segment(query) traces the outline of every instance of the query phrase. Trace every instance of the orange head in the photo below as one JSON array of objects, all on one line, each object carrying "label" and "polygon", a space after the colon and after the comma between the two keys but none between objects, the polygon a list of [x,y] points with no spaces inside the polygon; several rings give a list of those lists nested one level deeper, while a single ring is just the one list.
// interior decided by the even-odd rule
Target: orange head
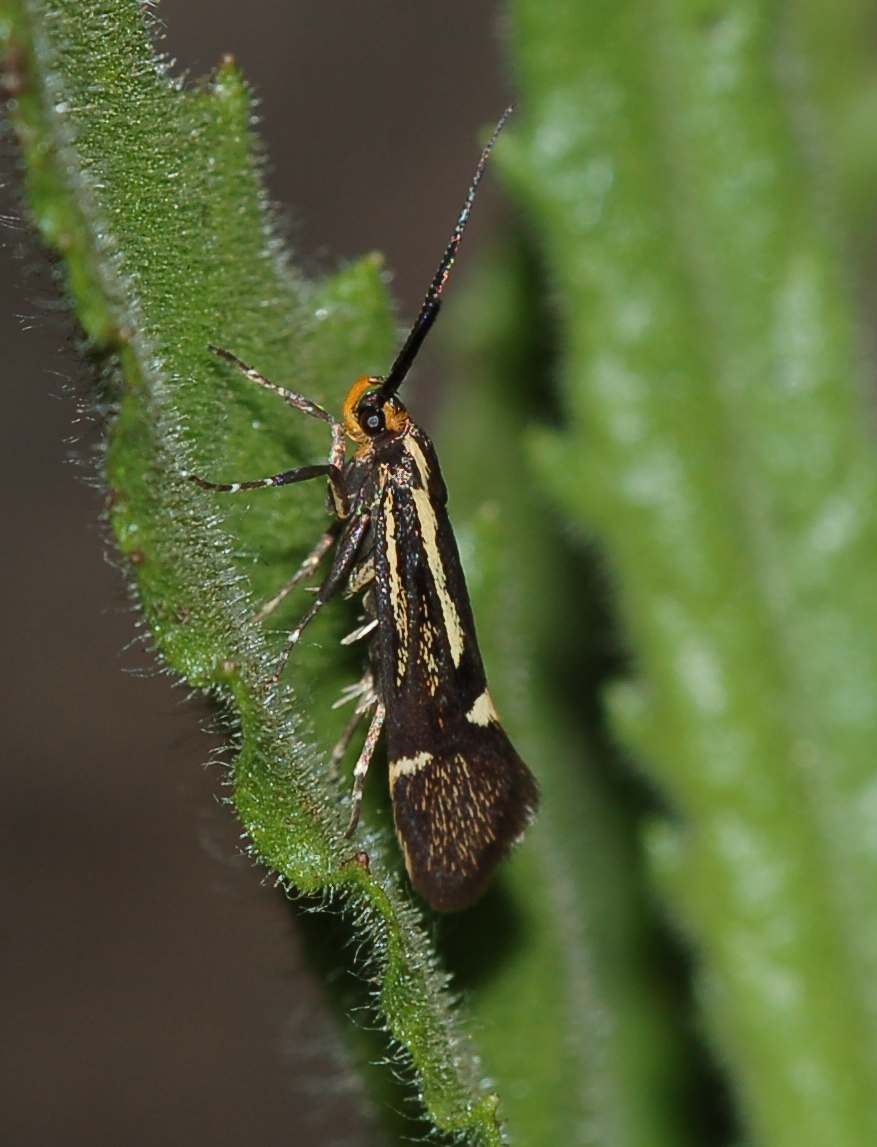
[{"label": "orange head", "polygon": [[344,402],[342,416],[346,433],[357,444],[366,445],[377,436],[384,433],[398,433],[405,429],[409,421],[407,410],[395,395],[384,396],[381,389],[384,379],[373,376],[360,376],[352,386]]}]

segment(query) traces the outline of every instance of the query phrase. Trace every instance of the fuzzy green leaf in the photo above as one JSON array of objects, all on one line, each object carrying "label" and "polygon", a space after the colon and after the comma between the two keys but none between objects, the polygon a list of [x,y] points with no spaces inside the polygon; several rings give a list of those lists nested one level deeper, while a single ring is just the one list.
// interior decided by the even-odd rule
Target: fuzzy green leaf
[{"label": "fuzzy green leaf", "polygon": [[8,72],[15,73],[9,112],[24,151],[30,209],[47,242],[63,254],[66,282],[91,350],[119,364],[108,392],[114,408],[106,460],[110,520],[123,553],[130,559],[137,594],[159,654],[168,667],[223,702],[239,730],[240,748],[233,769],[233,801],[256,855],[292,887],[341,905],[353,920],[387,1033],[415,1075],[418,1093],[435,1127],[475,1143],[499,1143],[496,1096],[481,1084],[477,1060],[454,1018],[443,977],[414,908],[399,883],[397,853],[377,831],[365,834],[371,870],[352,862],[343,809],[316,745],[330,737],[331,726],[313,730],[303,713],[329,711],[328,700],[352,675],[334,649],[342,618],[327,619],[321,634],[296,662],[293,678],[300,694],[270,685],[278,640],[250,621],[256,605],[280,585],[321,532],[324,490],[302,488],[236,502],[199,491],[183,477],[194,470],[217,480],[257,477],[326,455],[325,427],[291,415],[282,402],[260,391],[208,352],[208,343],[227,345],[276,380],[331,402],[356,375],[387,363],[394,324],[373,258],[316,287],[302,282],[283,259],[267,209],[245,85],[230,61],[196,91],[182,88],[154,52],[141,6],[127,0],[7,0],[0,9],[0,33]]}]

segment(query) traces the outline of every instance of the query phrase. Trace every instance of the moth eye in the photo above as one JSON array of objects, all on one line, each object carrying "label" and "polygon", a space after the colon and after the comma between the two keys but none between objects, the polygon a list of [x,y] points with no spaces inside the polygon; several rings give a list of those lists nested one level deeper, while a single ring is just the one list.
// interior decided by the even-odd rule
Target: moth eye
[{"label": "moth eye", "polygon": [[383,411],[370,404],[365,404],[358,410],[358,418],[360,425],[367,435],[373,436],[379,433],[385,429],[385,423]]}]

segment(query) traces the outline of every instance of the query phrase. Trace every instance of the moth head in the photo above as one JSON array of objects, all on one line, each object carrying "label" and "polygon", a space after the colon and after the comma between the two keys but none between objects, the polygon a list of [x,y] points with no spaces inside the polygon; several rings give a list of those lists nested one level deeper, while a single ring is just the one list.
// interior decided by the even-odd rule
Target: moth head
[{"label": "moth head", "polygon": [[382,391],[383,378],[364,375],[358,379],[348,393],[343,408],[343,419],[346,432],[353,441],[364,445],[382,433],[397,433],[405,429],[409,420],[407,410],[395,395],[385,395]]}]

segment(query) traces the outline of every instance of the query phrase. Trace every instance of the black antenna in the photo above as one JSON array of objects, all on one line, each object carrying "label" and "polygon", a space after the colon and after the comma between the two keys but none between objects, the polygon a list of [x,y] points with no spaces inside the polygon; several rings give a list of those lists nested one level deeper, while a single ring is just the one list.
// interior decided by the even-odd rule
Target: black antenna
[{"label": "black antenna", "polygon": [[513,110],[513,106],[509,106],[503,112],[482,152],[455,227],[438,268],[426,294],[419,314],[380,389],[381,396],[385,398],[395,394],[410,369],[425,338],[432,326],[440,310],[443,290],[455,261],[470,214],[478,186],[486,166],[489,155],[502,129]]}]

